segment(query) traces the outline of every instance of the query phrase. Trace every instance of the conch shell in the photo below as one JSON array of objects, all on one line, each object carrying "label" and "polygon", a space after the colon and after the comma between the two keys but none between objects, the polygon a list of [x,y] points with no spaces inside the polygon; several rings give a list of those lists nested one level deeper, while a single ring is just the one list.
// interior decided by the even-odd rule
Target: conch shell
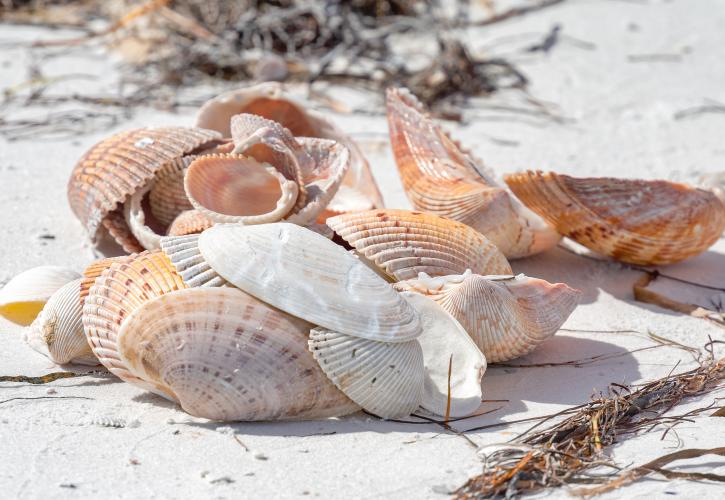
[{"label": "conch shell", "polygon": [[714,193],[681,184],[660,180],[651,181],[608,178],[577,178],[550,172],[528,171],[507,176],[505,180],[521,200],[556,227],[559,232],[594,251],[624,262],[641,265],[657,265],[674,263],[702,253],[718,239],[725,228],[725,205]]},{"label": "conch shell", "polygon": [[354,412],[359,408],[329,381],[307,349],[307,334],[312,325],[276,309],[234,288],[196,288],[169,293],[144,303],[124,320],[118,335],[118,347],[121,361],[135,377],[159,388],[191,415],[216,420],[253,420],[312,419],[340,416]]},{"label": "conch shell", "polygon": [[483,234],[497,246],[507,258],[517,258],[535,254],[555,246],[560,237],[556,231],[539,217],[527,209],[508,191],[482,170],[469,155],[431,120],[418,100],[407,89],[387,89],[387,112],[392,149],[406,193],[415,209],[455,220],[467,224]]},{"label": "conch shell", "polygon": [[553,284],[539,279],[522,276],[481,276],[468,271],[464,274],[433,278],[423,273],[417,278],[394,284],[395,289],[411,291],[428,296],[437,302],[461,324],[490,363],[502,362],[527,354],[554,335],[576,307],[581,292],[561,283]]},{"label": "conch shell", "polygon": [[25,271],[12,278],[0,291],[0,315],[15,323],[26,326],[33,322],[51,296],[59,289],[71,281],[80,278],[80,274],[70,269],[57,266],[40,266]]},{"label": "conch shell", "polygon": [[467,268],[486,274],[512,274],[510,265],[502,253],[484,236],[467,225],[438,216],[412,211],[392,209],[381,209],[340,215],[327,220],[327,224],[342,238],[356,249],[360,254],[396,280],[415,278],[421,271],[435,276],[464,273]]}]

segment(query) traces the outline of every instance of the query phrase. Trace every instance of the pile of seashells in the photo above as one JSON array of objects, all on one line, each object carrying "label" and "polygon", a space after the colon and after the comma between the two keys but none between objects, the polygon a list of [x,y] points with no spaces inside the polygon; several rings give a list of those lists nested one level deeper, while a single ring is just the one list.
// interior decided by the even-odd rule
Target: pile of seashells
[{"label": "pile of seashells", "polygon": [[17,276],[0,291],[0,314],[27,327],[26,341],[57,363],[101,364],[119,378],[179,403],[188,414],[218,420],[314,419],[345,415],[363,409],[382,418],[400,418],[420,409],[448,417],[466,416],[479,409],[485,365],[523,356],[554,335],[577,305],[578,290],[513,273],[507,258],[522,258],[554,247],[564,235],[605,256],[640,265],[669,264],[701,253],[717,240],[725,228],[725,202],[712,192],[664,181],[576,178],[552,173],[528,172],[506,176],[507,188],[433,122],[417,100],[405,89],[390,89],[386,97],[391,144],[406,193],[417,211],[385,208],[366,161],[354,142],[324,117],[291,99],[277,83],[265,83],[218,96],[201,107],[194,128],[175,127],[129,130],[99,142],[78,161],[67,187],[70,205],[96,245],[117,244],[131,255],[96,260],[81,273],[53,266],[36,267]]}]

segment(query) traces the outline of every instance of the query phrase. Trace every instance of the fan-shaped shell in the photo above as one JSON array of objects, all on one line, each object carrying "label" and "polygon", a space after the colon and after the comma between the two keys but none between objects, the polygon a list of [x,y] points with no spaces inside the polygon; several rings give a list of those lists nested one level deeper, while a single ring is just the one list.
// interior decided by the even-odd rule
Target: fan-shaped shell
[{"label": "fan-shaped shell", "polygon": [[179,291],[155,298],[135,310],[124,322],[119,332],[118,343],[121,358],[134,375],[162,388],[191,415],[217,420],[245,420],[312,419],[343,415],[356,411],[359,407],[343,395],[326,377],[306,348],[307,334],[312,325],[278,310],[234,288],[198,288]]},{"label": "fan-shaped shell", "polygon": [[96,279],[109,267],[114,263],[128,260],[129,256],[121,256],[117,257],[111,257],[97,260],[88,265],[84,271],[80,285],[79,299],[82,307],[88,294]]},{"label": "fan-shaped shell", "polygon": [[167,236],[181,236],[200,233],[204,230],[214,225],[214,222],[208,217],[198,210],[192,209],[180,213],[174,220],[169,227],[167,231]]},{"label": "fan-shaped shell", "polygon": [[330,330],[372,340],[402,342],[413,339],[420,334],[420,324],[414,310],[382,279],[352,255],[325,237],[297,225],[285,223],[277,223],[254,226],[216,225],[200,234],[198,246],[203,257],[218,274],[237,287],[282,310]]},{"label": "fan-shaped shell", "polygon": [[309,348],[322,369],[335,386],[364,409],[382,418],[398,418],[408,416],[418,408],[422,397],[424,377],[423,352],[417,340],[399,343],[378,342],[330,331],[319,327],[310,331]]},{"label": "fan-shaped shell", "polygon": [[67,268],[56,266],[39,266],[25,271],[12,278],[0,291],[0,315],[13,322],[25,326],[29,325],[35,319],[51,296],[60,288],[69,282],[80,277],[79,273]]},{"label": "fan-shaped shell", "polygon": [[179,214],[193,208],[186,195],[184,187],[184,176],[186,168],[197,156],[184,156],[164,165],[155,175],[154,182],[149,193],[149,202],[152,214],[162,225],[169,226]]},{"label": "fan-shaped shell", "polygon": [[[135,376],[131,375],[118,353],[117,342],[118,331],[126,317],[144,303],[153,298],[170,292],[186,288],[181,276],[176,272],[171,262],[161,250],[142,253],[114,263],[104,271],[91,288],[83,306],[83,323],[85,334],[94,353],[101,363],[113,373],[125,381],[139,382]],[[163,392],[160,388],[149,387],[151,391]]]},{"label": "fan-shaped shell", "polygon": [[592,250],[621,261],[642,265],[671,264],[699,254],[711,246],[720,236],[725,228],[725,205],[713,193],[681,184],[660,180],[652,181],[609,178],[576,178],[551,172],[529,171],[507,176],[505,180],[521,200],[556,227],[559,232]]},{"label": "fan-shaped shell", "polygon": [[394,155],[407,196],[416,209],[462,222],[481,232],[490,240],[509,258],[517,258],[541,252],[555,246],[560,237],[554,229],[524,207],[504,188],[498,185],[491,175],[483,173],[483,169],[477,166],[475,160],[434,123],[418,100],[407,89],[389,89],[387,93],[387,112],[391,142]]},{"label": "fan-shaped shell", "polygon": [[144,199],[153,186],[153,180],[152,182],[132,195],[124,204],[124,216],[127,227],[136,238],[143,248],[148,250],[152,250],[160,248],[160,239],[162,235],[157,233],[150,225],[147,221],[146,213],[143,204]]},{"label": "fan-shaped shell", "polygon": [[471,414],[479,408],[482,394],[481,381],[487,367],[486,359],[460,324],[437,303],[424,295],[404,291],[400,294],[415,308],[420,315],[423,331],[418,340],[422,348],[425,368],[425,379],[421,407],[437,415],[453,417],[463,417]]},{"label": "fan-shaped shell", "polygon": [[394,284],[396,289],[414,291],[428,296],[437,302],[461,324],[491,363],[502,362],[527,354],[555,334],[573,311],[578,303],[580,292],[562,283],[552,284],[546,281],[521,275],[514,277],[486,277],[468,272],[461,275],[432,278],[422,273],[419,278]]},{"label": "fan-shaped shell", "polygon": [[227,286],[226,280],[210,267],[199,250],[199,234],[174,237],[166,237],[162,239],[161,246],[164,252],[170,260],[186,285],[189,287],[212,287]]},{"label": "fan-shaped shell", "polygon": [[68,283],[59,289],[52,295],[26,333],[26,340],[35,349],[59,364],[73,363],[89,365],[95,365],[100,364],[93,354],[84,334],[82,322],[82,309],[80,295],[82,277]]},{"label": "fan-shaped shell", "polygon": [[298,187],[296,183],[287,179],[270,165],[257,162],[255,159],[239,155],[203,156],[193,161],[186,172],[184,183],[187,196],[194,207],[215,222],[233,222],[245,224],[258,224],[280,220],[291,210],[295,203],[298,193]]},{"label": "fan-shaped shell", "polygon": [[328,219],[327,224],[362,255],[373,262],[391,276],[398,280],[413,278],[420,272],[436,275],[459,274],[470,268],[485,274],[511,274],[511,268],[503,254],[483,235],[464,224],[433,215],[404,210],[381,209],[356,213],[345,214]]},{"label": "fan-shaped shell", "polygon": [[217,132],[201,129],[176,127],[148,128],[125,131],[104,140],[92,147],[79,161],[72,172],[68,187],[68,197],[72,209],[94,240],[101,223],[111,211],[115,210],[129,196],[145,185],[163,165],[195,150],[220,137]]}]

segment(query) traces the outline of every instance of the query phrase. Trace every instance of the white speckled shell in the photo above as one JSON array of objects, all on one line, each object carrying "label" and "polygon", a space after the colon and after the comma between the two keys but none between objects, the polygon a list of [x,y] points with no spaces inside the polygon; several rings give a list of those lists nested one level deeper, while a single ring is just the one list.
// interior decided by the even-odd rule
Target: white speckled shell
[{"label": "white speckled shell", "polygon": [[161,243],[162,250],[166,254],[185,283],[189,287],[210,287],[227,286],[227,281],[214,271],[206,261],[200,252],[198,244],[199,238],[198,234],[183,236],[162,238]]},{"label": "white speckled shell", "polygon": [[50,297],[60,288],[73,280],[80,278],[80,274],[70,269],[57,266],[39,266],[25,271],[12,278],[0,291],[0,314],[9,320],[25,326],[29,325],[34,320]]}]

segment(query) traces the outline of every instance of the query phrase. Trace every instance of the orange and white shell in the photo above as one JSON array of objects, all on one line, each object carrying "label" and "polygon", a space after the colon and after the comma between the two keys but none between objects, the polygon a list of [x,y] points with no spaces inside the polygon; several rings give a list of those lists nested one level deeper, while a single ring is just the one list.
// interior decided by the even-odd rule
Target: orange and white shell
[{"label": "orange and white shell", "polygon": [[407,89],[389,89],[387,93],[387,112],[391,145],[405,191],[415,209],[465,223],[483,234],[497,246],[507,258],[523,257],[544,251],[556,245],[560,238],[557,232],[541,218],[527,209],[507,190],[499,185],[477,162],[432,121],[419,101]]},{"label": "orange and white shell", "polygon": [[511,267],[502,253],[483,235],[467,225],[445,218],[419,212],[394,209],[380,209],[339,215],[328,219],[327,224],[362,256],[372,262],[390,276],[398,280],[414,278],[421,272],[436,276],[464,273],[467,268],[485,274],[512,274]]},{"label": "orange and white shell", "polygon": [[214,222],[208,217],[198,210],[192,209],[180,213],[169,226],[167,230],[167,236],[181,236],[200,233],[204,230],[214,225]]},{"label": "orange and white shell", "polygon": [[168,163],[155,174],[153,185],[149,193],[149,203],[151,212],[157,221],[164,226],[169,226],[179,214],[193,208],[186,195],[184,187],[184,177],[186,169],[197,156],[189,155]]},{"label": "orange and white shell", "polygon": [[521,200],[556,227],[557,231],[596,252],[624,262],[641,265],[657,265],[674,263],[702,253],[718,239],[725,228],[725,205],[714,193],[686,185],[662,180],[635,180],[611,178],[578,178],[551,172],[528,171],[506,176],[506,182]]},{"label": "orange and white shell", "polygon": [[438,303],[460,323],[484,354],[489,363],[503,362],[527,354],[554,335],[576,307],[581,292],[561,283],[555,284],[521,275],[508,277],[482,276],[468,272],[463,274],[433,278],[422,273],[418,278],[394,284],[396,289],[415,292],[430,297]]}]

